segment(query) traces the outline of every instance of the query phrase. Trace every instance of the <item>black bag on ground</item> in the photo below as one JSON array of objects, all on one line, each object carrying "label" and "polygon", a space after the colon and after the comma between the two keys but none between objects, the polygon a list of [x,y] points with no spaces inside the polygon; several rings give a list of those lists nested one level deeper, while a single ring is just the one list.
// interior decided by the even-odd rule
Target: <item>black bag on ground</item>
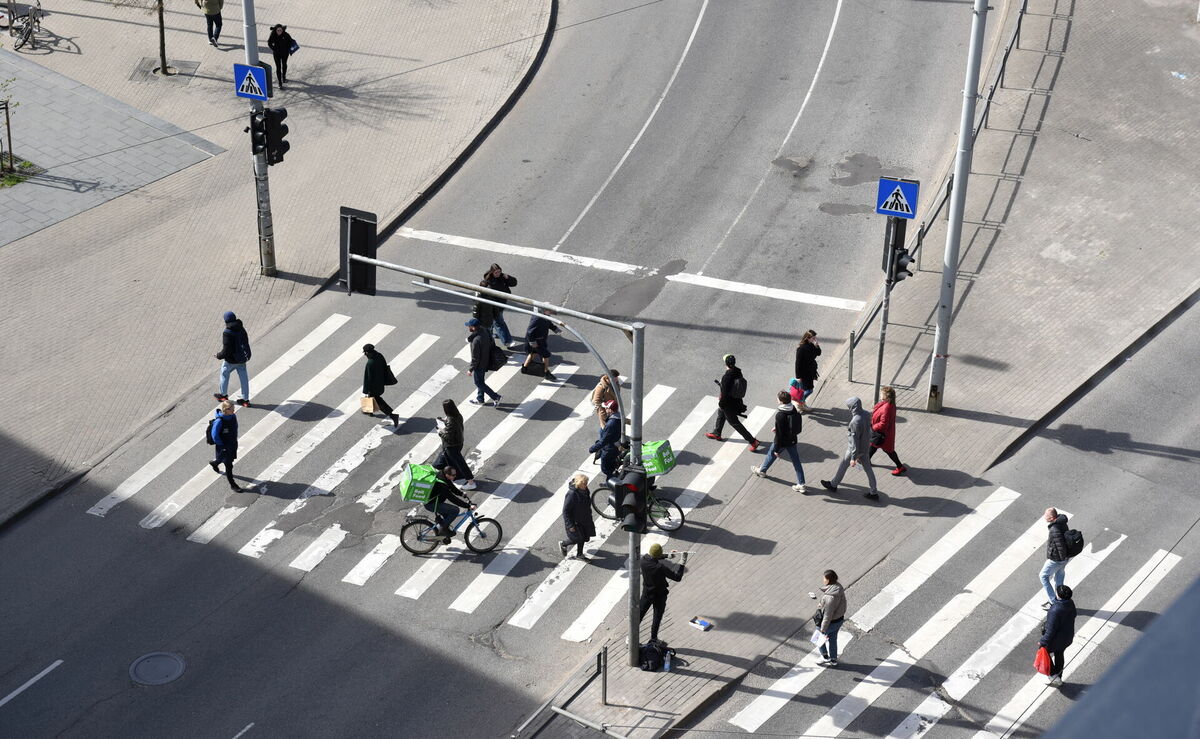
[{"label": "black bag on ground", "polygon": [[212,428],[214,423],[216,419],[215,417],[207,422],[205,432],[205,440],[208,445],[216,445],[212,438]]},{"label": "black bag on ground", "polygon": [[674,650],[669,649],[667,643],[661,640],[653,640],[639,648],[639,665],[641,670],[654,672],[663,671],[667,655],[675,656]]},{"label": "black bag on ground", "polygon": [[1064,533],[1064,539],[1066,543],[1066,553],[1069,557],[1073,557],[1082,553],[1085,544],[1083,534],[1079,531],[1074,529],[1070,529]]}]

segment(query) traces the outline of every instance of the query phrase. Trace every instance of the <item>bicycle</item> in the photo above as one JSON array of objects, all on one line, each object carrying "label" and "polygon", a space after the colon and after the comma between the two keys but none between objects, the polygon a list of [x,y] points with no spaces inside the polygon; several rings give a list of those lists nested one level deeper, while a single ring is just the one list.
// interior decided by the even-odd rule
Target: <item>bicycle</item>
[{"label": "bicycle", "polygon": [[473,507],[463,510],[452,523],[450,535],[444,536],[438,533],[438,526],[435,520],[426,516],[423,508],[413,507],[407,516],[409,521],[401,529],[401,545],[411,553],[417,555],[430,553],[440,544],[449,544],[453,535],[465,524],[464,541],[467,548],[478,554],[490,552],[497,547],[502,536],[502,526],[494,519],[476,516]]},{"label": "bicycle", "polygon": [[[654,492],[656,487],[651,484],[647,496],[647,515],[651,522],[662,531],[671,532],[676,531],[684,525],[685,517],[681,507],[673,501],[660,498]],[[616,493],[610,483],[596,487],[591,496],[591,504],[596,513],[605,519],[616,520],[619,516],[612,503],[616,500]]]},{"label": "bicycle", "polygon": [[35,0],[35,4],[30,5],[25,15],[20,17],[12,18],[9,28],[9,34],[18,38],[14,43],[14,50],[18,50],[28,43],[31,49],[37,48],[34,38],[35,30],[40,32],[40,24],[42,13],[40,0]]}]

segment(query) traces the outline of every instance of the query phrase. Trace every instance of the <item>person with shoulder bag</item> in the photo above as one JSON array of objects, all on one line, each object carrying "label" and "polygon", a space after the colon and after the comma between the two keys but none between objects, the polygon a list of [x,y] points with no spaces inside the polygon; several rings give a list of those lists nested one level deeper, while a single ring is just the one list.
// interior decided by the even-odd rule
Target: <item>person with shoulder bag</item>
[{"label": "person with shoulder bag", "polygon": [[238,452],[238,424],[234,404],[227,399],[222,401],[219,407],[215,412],[215,418],[210,427],[210,438],[215,446],[215,458],[208,463],[213,471],[220,475],[219,466],[222,462],[225,466],[225,475],[231,489],[237,493],[243,490],[236,482],[233,473],[233,464]]},{"label": "person with shoulder bag", "polygon": [[492,365],[493,355],[497,350],[490,336],[482,330],[482,322],[476,318],[471,318],[463,324],[468,328],[469,333],[467,339],[470,346],[470,362],[466,374],[472,377],[477,391],[476,397],[468,401],[473,405],[483,405],[485,393],[491,400],[491,404],[498,408],[502,396],[487,385],[485,377]]},{"label": "person with shoulder bag", "polygon": [[372,399],[377,407],[389,418],[393,426],[398,428],[400,422],[398,414],[394,413],[393,408],[383,399],[384,387],[397,384],[397,380],[391,370],[384,356],[376,350],[373,344],[365,344],[362,349],[367,361],[364,367],[363,395]]}]

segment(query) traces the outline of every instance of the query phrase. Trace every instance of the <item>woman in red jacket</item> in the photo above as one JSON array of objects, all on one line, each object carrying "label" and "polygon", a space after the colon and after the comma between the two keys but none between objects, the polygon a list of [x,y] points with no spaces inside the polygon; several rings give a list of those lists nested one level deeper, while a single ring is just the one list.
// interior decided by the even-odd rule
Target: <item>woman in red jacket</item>
[{"label": "woman in red jacket", "polygon": [[881,447],[896,465],[890,474],[898,476],[904,474],[908,468],[901,462],[895,451],[895,433],[896,419],[895,390],[890,386],[883,386],[881,390],[882,399],[874,406],[871,417],[872,433],[870,457]]}]

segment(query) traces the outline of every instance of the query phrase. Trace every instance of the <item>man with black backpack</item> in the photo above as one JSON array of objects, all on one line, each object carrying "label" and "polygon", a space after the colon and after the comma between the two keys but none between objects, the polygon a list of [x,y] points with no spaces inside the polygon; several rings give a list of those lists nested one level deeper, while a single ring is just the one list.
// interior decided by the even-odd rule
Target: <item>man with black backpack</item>
[{"label": "man with black backpack", "polygon": [[1054,507],[1046,508],[1044,519],[1048,524],[1049,533],[1047,547],[1047,559],[1040,573],[1040,580],[1047,595],[1048,600],[1042,604],[1042,609],[1048,611],[1058,598],[1056,594],[1058,588],[1064,585],[1065,568],[1069,559],[1081,553],[1084,545],[1083,536],[1079,531],[1068,528],[1068,516],[1059,513]]},{"label": "man with black backpack", "polygon": [[798,437],[802,428],[802,417],[792,402],[790,394],[786,391],[780,391],[777,395],[779,405],[776,411],[774,425],[774,438],[767,450],[764,460],[760,466],[751,466],[751,472],[759,477],[764,477],[771,464],[783,453],[787,453],[793,465],[798,480],[797,484],[792,486],[793,490],[802,493],[806,492],[805,477],[798,450]]},{"label": "man with black backpack", "polygon": [[747,391],[747,383],[740,369],[736,365],[736,357],[731,354],[725,354],[724,359],[726,370],[721,379],[713,381],[720,386],[718,407],[713,430],[706,434],[706,438],[723,441],[722,435],[726,421],[743,437],[750,446],[751,451],[757,451],[759,443],[741,422],[739,416],[748,409],[743,401]]},{"label": "man with black backpack", "polygon": [[250,407],[250,396],[246,363],[251,359],[251,351],[247,333],[240,319],[238,319],[233,311],[226,311],[223,316],[225,327],[222,336],[222,350],[214,356],[222,361],[219,391],[213,395],[219,401],[225,401],[228,397],[229,378],[232,371],[236,371],[240,382],[240,390],[242,397],[235,402],[242,407]]},{"label": "man with black backpack", "polygon": [[493,360],[499,358],[502,363],[505,358],[503,351],[497,347],[489,334],[481,330],[481,320],[472,318],[464,323],[469,332],[467,339],[470,346],[470,363],[466,373],[472,377],[477,391],[477,397],[468,401],[475,405],[483,405],[485,393],[491,400],[493,407],[499,407],[501,396],[486,384],[485,375],[487,371],[499,368],[494,366]]}]

